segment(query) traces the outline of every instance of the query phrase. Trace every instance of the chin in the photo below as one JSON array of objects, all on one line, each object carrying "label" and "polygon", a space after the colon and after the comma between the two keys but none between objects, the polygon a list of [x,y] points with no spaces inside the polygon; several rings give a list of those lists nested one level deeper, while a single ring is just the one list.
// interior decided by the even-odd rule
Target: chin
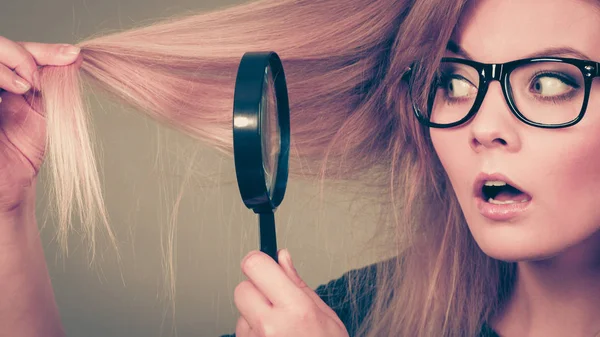
[{"label": "chin", "polygon": [[483,252],[488,256],[494,259],[506,262],[528,262],[545,260],[556,256],[556,254],[552,254],[545,252],[536,251],[528,250],[510,249],[496,248],[485,249],[480,247]]},{"label": "chin", "polygon": [[478,233],[473,235],[474,239],[481,250],[488,256],[494,259],[509,262],[539,261],[551,258],[559,254],[567,248],[566,246],[559,246],[552,244],[544,244],[538,236],[530,237],[526,235],[520,235],[511,230],[509,230],[503,233],[495,231],[486,233]]}]

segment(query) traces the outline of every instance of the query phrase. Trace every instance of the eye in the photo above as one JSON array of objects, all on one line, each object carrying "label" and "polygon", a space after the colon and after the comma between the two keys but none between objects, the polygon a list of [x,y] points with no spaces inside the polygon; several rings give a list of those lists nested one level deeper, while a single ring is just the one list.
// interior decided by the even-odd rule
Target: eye
[{"label": "eye", "polygon": [[463,98],[478,94],[477,93],[477,88],[469,81],[462,77],[454,77],[446,79],[445,89],[449,98]]},{"label": "eye", "polygon": [[574,85],[567,83],[567,81],[554,74],[547,74],[545,75],[536,77],[533,81],[531,85],[530,91],[541,96],[551,97],[554,96],[560,96],[568,93],[574,89]]}]

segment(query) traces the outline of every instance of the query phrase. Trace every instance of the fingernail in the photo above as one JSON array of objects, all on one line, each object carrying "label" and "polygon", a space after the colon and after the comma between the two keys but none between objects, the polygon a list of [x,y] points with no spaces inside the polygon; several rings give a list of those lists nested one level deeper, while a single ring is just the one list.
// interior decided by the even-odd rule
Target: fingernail
[{"label": "fingernail", "polygon": [[241,263],[242,266],[246,264],[247,260],[251,257],[259,253],[258,251],[252,251],[248,253],[244,258]]},{"label": "fingernail", "polygon": [[78,55],[80,52],[80,48],[72,45],[63,45],[60,49],[60,53],[71,56],[74,55]]},{"label": "fingernail", "polygon": [[292,269],[292,273],[293,273],[292,277],[296,283],[299,287],[304,287],[307,285],[306,284],[302,279],[296,269],[291,258],[291,256],[288,250],[286,248],[285,251],[285,258],[287,261],[288,266]]},{"label": "fingernail", "polygon": [[17,87],[21,90],[29,90],[31,86],[30,85],[30,84],[20,79],[15,79],[14,82]]},{"label": "fingernail", "polygon": [[291,267],[294,272],[294,273],[298,274],[297,271],[294,266],[293,262],[291,258],[291,256],[287,248],[285,250],[285,257],[289,266]]}]

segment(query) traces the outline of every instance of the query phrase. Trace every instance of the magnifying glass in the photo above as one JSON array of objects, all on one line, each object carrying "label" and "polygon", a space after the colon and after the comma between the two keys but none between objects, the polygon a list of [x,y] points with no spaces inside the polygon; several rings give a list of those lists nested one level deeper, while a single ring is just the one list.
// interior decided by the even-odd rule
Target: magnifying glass
[{"label": "magnifying glass", "polygon": [[249,52],[244,54],[240,62],[235,85],[233,115],[233,142],[235,166],[238,185],[244,204],[258,215],[259,222],[260,250],[270,256],[278,263],[274,212],[283,200],[287,184],[290,135],[289,106],[287,87],[283,68],[280,58],[275,52],[268,52]]}]

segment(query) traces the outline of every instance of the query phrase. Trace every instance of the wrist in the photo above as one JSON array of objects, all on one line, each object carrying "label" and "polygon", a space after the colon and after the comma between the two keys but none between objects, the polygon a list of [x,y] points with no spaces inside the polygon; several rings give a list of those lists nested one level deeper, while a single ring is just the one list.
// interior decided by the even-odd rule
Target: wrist
[{"label": "wrist", "polygon": [[7,212],[0,212],[0,283],[2,278],[10,277],[14,274],[25,274],[34,272],[39,266],[40,260],[45,260],[37,226],[34,201],[30,200],[24,200],[18,208],[14,208]]},{"label": "wrist", "polygon": [[0,328],[0,337],[9,336],[21,336],[34,337],[41,336],[65,336],[60,320],[40,238],[35,215],[35,194],[32,192],[15,207],[6,212],[0,212]]}]

